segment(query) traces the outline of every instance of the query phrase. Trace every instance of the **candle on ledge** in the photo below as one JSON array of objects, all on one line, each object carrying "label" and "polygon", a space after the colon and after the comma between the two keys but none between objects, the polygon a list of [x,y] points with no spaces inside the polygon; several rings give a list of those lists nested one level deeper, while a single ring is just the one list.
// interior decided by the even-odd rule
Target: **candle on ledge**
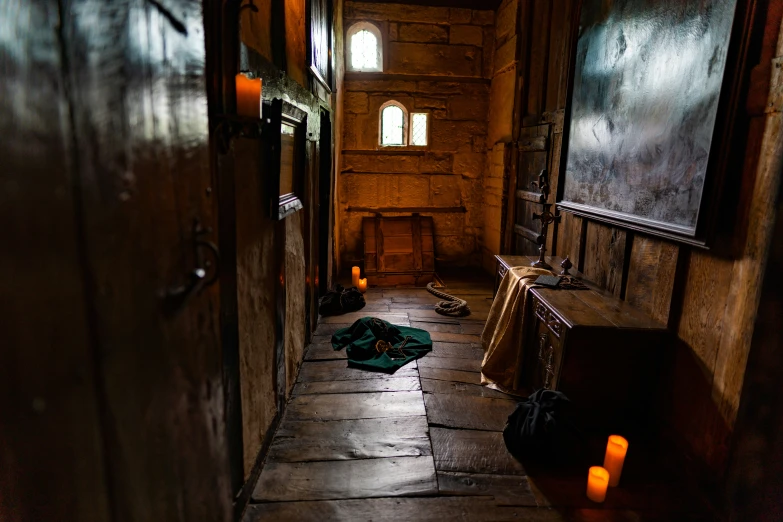
[{"label": "candle on ledge", "polygon": [[262,83],[262,79],[252,79],[240,73],[236,75],[235,81],[236,85],[236,93],[237,115],[255,118],[260,118]]},{"label": "candle on ledge", "polygon": [[618,486],[628,447],[628,441],[620,435],[610,435],[608,441],[603,467],[610,473],[609,486],[615,487]]},{"label": "candle on ledge", "polygon": [[610,475],[608,471],[604,468],[599,466],[594,466],[589,468],[586,494],[588,498],[593,501],[600,503],[605,501]]},{"label": "candle on ledge", "polygon": [[360,267],[356,266],[352,266],[352,286],[357,287],[359,286],[360,272]]},{"label": "candle on ledge", "polygon": [[367,284],[367,278],[360,278],[358,282],[358,288],[361,293],[365,293],[367,290],[368,285]]}]

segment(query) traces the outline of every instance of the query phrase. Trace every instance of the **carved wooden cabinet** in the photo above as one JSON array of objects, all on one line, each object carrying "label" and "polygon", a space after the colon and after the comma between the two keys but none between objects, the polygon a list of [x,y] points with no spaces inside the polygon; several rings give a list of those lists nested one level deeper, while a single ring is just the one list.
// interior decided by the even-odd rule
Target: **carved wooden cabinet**
[{"label": "carved wooden cabinet", "polygon": [[[525,337],[520,339],[521,367],[517,369],[517,388],[526,394],[540,388],[545,388],[562,391],[582,410],[589,413],[591,419],[605,427],[622,428],[631,422],[635,423],[648,415],[650,399],[657,393],[657,378],[671,340],[665,327],[625,302],[597,289],[569,290],[538,287],[531,289],[525,312]],[[498,278],[511,266],[530,265],[528,256],[496,256],[498,260]],[[548,258],[550,264],[558,268],[562,259]],[[572,270],[572,275],[581,275]]]}]

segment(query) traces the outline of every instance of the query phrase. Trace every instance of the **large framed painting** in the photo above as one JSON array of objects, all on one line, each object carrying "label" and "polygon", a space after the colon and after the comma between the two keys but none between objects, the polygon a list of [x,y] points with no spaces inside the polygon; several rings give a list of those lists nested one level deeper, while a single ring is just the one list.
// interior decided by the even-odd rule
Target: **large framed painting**
[{"label": "large framed painting", "polygon": [[572,87],[565,173],[559,207],[583,216],[704,246],[714,211],[726,146],[725,139],[733,96],[738,84],[733,68],[738,66],[734,46],[743,26],[735,21],[738,0],[583,0]]},{"label": "large framed painting", "polygon": [[280,220],[303,208],[302,201],[305,187],[306,147],[307,115],[305,111],[284,100],[276,98],[268,102],[264,102],[264,119],[263,137],[269,156],[264,162],[264,172],[268,179],[268,187],[270,198],[270,214],[272,219]]},{"label": "large framed painting", "polygon": [[308,8],[308,55],[310,72],[330,93],[332,89],[332,47],[333,43],[332,32],[332,0],[306,0]]}]

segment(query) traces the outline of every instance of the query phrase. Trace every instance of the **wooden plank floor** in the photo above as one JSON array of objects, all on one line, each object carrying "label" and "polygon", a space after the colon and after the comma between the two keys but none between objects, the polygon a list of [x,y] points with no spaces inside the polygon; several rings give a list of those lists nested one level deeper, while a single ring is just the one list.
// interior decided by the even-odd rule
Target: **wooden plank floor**
[{"label": "wooden plank floor", "polygon": [[[464,319],[440,316],[432,308],[438,300],[421,288],[369,289],[366,308],[358,312],[322,319],[308,348],[293,393],[271,446],[243,522],[270,520],[389,520],[552,521],[701,520],[701,506],[684,500],[684,496],[657,478],[648,483],[629,476],[626,486],[612,490],[605,505],[594,504],[584,497],[585,477],[573,475],[528,476],[524,467],[507,453],[501,433],[507,417],[515,408],[517,398],[480,386],[480,369],[483,353],[479,339],[492,302],[492,281],[477,277],[447,279],[448,291],[468,301],[473,313]],[[390,375],[347,368],[344,351],[334,351],[329,343],[332,332],[368,315],[429,331],[434,341],[433,352]]]}]

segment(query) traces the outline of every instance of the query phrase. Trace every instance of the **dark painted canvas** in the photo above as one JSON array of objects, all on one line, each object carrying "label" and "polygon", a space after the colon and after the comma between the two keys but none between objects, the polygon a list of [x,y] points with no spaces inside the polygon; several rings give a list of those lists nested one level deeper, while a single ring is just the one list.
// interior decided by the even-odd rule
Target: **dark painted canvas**
[{"label": "dark painted canvas", "polygon": [[562,202],[564,207],[591,215],[688,236],[695,234],[711,150],[736,0],[584,0],[577,50],[565,181]]}]

